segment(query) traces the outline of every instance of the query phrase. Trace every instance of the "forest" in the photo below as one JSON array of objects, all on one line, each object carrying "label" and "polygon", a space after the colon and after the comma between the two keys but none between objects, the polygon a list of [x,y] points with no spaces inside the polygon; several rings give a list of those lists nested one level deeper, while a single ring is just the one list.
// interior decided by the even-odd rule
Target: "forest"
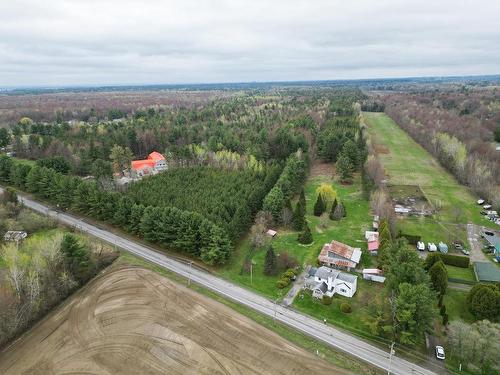
[{"label": "forest", "polygon": [[384,94],[376,99],[383,104],[386,113],[419,143],[439,160],[442,165],[446,168],[462,183],[469,186],[480,196],[493,203],[496,208],[500,207],[500,154],[495,148],[495,142],[500,142],[500,92],[495,88],[463,87],[446,90],[423,91],[414,93],[396,93]]}]

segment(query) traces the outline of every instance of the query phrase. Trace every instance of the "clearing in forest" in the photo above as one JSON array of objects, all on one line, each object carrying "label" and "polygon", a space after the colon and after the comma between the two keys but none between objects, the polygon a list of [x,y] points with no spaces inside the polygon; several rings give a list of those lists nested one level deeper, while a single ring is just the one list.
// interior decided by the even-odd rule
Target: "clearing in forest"
[{"label": "clearing in forest", "polygon": [[391,119],[383,113],[368,113],[363,113],[364,121],[368,127],[369,133],[375,144],[375,150],[383,148],[384,152],[378,152],[378,156],[387,174],[389,185],[405,185],[418,186],[435,211],[434,217],[404,217],[399,220],[400,228],[406,234],[420,235],[424,241],[438,242],[442,241],[449,242],[455,239],[465,240],[465,228],[463,224],[470,222],[481,225],[488,225],[488,221],[481,216],[479,207],[476,203],[477,199],[468,188],[458,183],[451,174],[444,169],[425,149],[418,144]]},{"label": "clearing in forest", "polygon": [[33,374],[62,373],[117,374],[218,374],[240,373],[283,374],[324,373],[347,374],[348,372],[331,365],[324,360],[295,346],[269,330],[223,305],[175,283],[149,270],[126,267],[108,272],[95,279],[86,287],[57,309],[29,332],[0,354],[0,373],[5,375],[28,373]]}]

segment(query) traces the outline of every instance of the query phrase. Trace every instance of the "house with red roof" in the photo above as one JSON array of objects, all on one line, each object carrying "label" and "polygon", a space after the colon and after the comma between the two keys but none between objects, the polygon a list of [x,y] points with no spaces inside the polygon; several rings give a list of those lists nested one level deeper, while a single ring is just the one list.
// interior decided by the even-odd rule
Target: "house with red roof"
[{"label": "house with red roof", "polygon": [[167,164],[164,156],[160,152],[154,151],[149,154],[147,159],[140,160],[136,160],[132,161],[131,166],[131,170],[133,174],[137,177],[141,177],[146,175],[155,174],[162,171],[167,169]]},{"label": "house with red roof", "polygon": [[378,250],[379,246],[379,233],[375,231],[366,231],[365,233],[365,237],[367,241],[367,245],[368,249],[372,255],[377,255]]},{"label": "house with red roof", "polygon": [[318,257],[319,262],[323,265],[338,268],[344,268],[348,270],[355,268],[360,261],[361,255],[361,248],[354,248],[348,245],[342,243],[338,241],[332,240],[331,242],[324,245]]}]

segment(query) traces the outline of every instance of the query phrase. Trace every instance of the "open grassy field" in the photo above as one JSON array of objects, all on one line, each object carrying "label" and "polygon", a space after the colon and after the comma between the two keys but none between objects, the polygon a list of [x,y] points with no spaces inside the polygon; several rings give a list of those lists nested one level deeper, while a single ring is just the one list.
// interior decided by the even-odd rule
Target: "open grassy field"
[{"label": "open grassy field", "polygon": [[468,292],[465,291],[448,288],[443,300],[446,307],[446,311],[449,316],[450,321],[456,320],[460,320],[471,323],[475,321],[475,320],[471,312],[467,309],[466,299]]},{"label": "open grassy field", "polygon": [[[317,256],[324,244],[334,239],[356,247],[360,247],[366,251],[366,243],[364,239],[364,233],[371,225],[371,217],[369,213],[369,202],[362,197],[359,175],[356,176],[352,185],[342,185],[332,178],[332,173],[326,174],[312,174],[304,186],[307,208],[306,217],[313,235],[314,244],[306,246],[299,244],[297,240],[298,232],[278,228],[278,236],[272,240],[272,245],[277,253],[285,251],[297,258],[300,265],[315,264]],[[263,274],[264,267],[265,249],[260,249],[252,252],[248,239],[244,239],[237,248],[229,264],[217,271],[223,276],[246,287],[250,288],[270,297],[275,298],[285,295],[287,290],[280,290],[276,288],[276,282],[280,276],[267,276]],[[320,228],[320,219],[312,214],[317,195],[315,190],[323,183],[331,184],[337,193],[339,199],[346,207],[347,217],[337,222],[331,220],[326,228]],[[253,283],[249,275],[241,272],[244,259],[250,251],[253,263]],[[362,259],[364,265],[368,266],[372,261],[369,254],[364,253]]]},{"label": "open grassy field", "polygon": [[477,199],[468,188],[458,183],[450,173],[440,166],[437,160],[418,144],[391,119],[383,113],[363,113],[363,118],[368,128],[370,136],[377,147],[378,155],[387,173],[389,185],[418,185],[427,199],[438,212],[432,218],[401,218],[398,225],[402,231],[409,234],[421,235],[424,241],[440,241],[449,242],[455,238],[464,240],[466,236],[464,224],[470,222],[481,225],[492,225],[480,214],[480,210],[476,203]]},{"label": "open grassy field", "polygon": [[472,267],[466,268],[462,268],[449,265],[446,265],[447,272],[449,278],[458,279],[473,282],[477,281],[476,280]]}]

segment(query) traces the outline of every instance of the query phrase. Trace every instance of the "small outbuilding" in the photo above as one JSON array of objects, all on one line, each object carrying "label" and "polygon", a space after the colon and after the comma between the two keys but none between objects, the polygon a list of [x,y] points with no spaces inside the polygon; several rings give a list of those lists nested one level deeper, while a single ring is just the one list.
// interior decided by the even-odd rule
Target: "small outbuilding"
[{"label": "small outbuilding", "polygon": [[276,237],[277,233],[277,231],[270,229],[268,230],[267,230],[266,234],[273,238]]},{"label": "small outbuilding", "polygon": [[27,232],[23,231],[7,231],[4,236],[4,241],[13,241],[18,242],[26,238],[27,236]]}]

